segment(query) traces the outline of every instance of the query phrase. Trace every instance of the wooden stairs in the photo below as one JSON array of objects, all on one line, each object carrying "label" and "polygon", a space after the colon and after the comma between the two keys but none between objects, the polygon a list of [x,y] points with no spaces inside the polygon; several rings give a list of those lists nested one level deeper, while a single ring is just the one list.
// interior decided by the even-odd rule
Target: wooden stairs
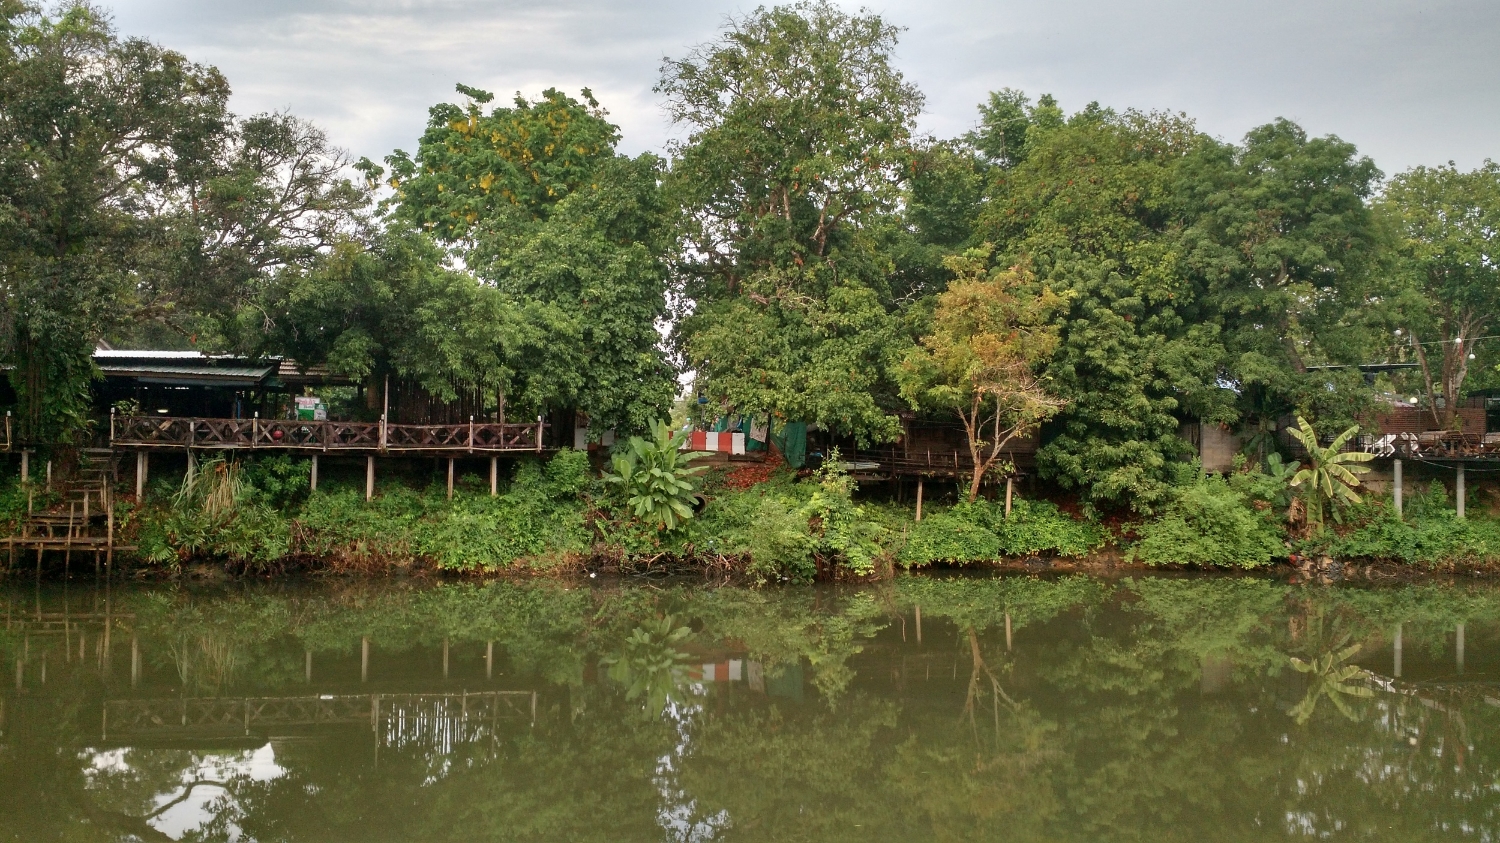
[{"label": "wooden stairs", "polygon": [[59,551],[63,553],[65,570],[71,563],[73,552],[93,553],[96,571],[102,562],[109,565],[116,550],[113,505],[117,463],[115,453],[109,449],[84,449],[80,466],[74,475],[58,483],[61,501],[45,509],[33,509],[34,492],[28,502],[28,512],[16,533],[5,540],[9,548],[9,565],[14,569],[17,550],[36,550],[37,573],[40,573],[44,552]]}]

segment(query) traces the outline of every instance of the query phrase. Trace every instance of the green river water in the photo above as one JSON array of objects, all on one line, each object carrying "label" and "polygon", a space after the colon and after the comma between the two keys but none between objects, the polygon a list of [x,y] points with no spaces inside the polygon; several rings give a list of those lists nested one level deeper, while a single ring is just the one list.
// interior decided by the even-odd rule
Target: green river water
[{"label": "green river water", "polygon": [[349,582],[211,587],[10,582],[0,650],[0,840],[31,841],[1006,841],[1495,840],[1500,837],[1500,589],[1490,585],[1318,586],[1242,577],[1052,578],[907,576],[882,585],[754,590],[668,582],[450,583]]}]

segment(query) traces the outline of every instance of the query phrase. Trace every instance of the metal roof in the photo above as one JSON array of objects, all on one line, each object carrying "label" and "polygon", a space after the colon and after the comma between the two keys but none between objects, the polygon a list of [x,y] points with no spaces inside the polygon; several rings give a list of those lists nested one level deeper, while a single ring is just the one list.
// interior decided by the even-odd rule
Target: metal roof
[{"label": "metal roof", "polygon": [[193,359],[202,360],[211,358],[202,352],[189,350],[134,350],[112,349],[96,349],[93,356],[98,360],[123,359]]},{"label": "metal roof", "polygon": [[260,364],[236,365],[228,362],[216,364],[216,361],[207,360],[199,364],[171,362],[100,362],[100,369],[106,377],[128,378],[144,383],[190,386],[257,386],[276,370],[275,365]]}]

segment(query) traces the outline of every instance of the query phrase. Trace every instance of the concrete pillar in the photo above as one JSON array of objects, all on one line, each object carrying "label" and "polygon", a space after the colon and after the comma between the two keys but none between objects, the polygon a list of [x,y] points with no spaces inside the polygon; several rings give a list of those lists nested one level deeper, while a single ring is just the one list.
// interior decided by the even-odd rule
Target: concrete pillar
[{"label": "concrete pillar", "polygon": [[187,449],[187,473],[190,475],[195,474],[197,469],[197,461],[195,453],[192,449]]},{"label": "concrete pillar", "polygon": [[1403,471],[1401,458],[1393,460],[1393,493],[1394,507],[1399,520],[1403,515]]},{"label": "concrete pillar", "polygon": [[455,458],[449,457],[447,467],[447,498],[451,501],[454,491],[455,469]]},{"label": "concrete pillar", "polygon": [[1456,645],[1455,649],[1456,665],[1457,672],[1461,675],[1464,671],[1465,665],[1465,623],[1458,623],[1456,627]]},{"label": "concrete pillar", "polygon": [[46,489],[50,492],[52,485],[52,462],[50,459],[46,461],[45,475]]},{"label": "concrete pillar", "polygon": [[319,457],[316,453],[311,456],[310,471],[310,491],[316,491],[318,486]]},{"label": "concrete pillar", "polygon": [[1394,665],[1394,677],[1398,679],[1402,677],[1402,638],[1403,632],[1401,624],[1398,624],[1395,631],[1393,651]]},{"label": "concrete pillar", "polygon": [[366,500],[372,500],[375,490],[375,460],[374,456],[367,456],[366,487]]},{"label": "concrete pillar", "polygon": [[492,497],[497,496],[498,492],[498,457],[492,456],[490,460],[489,480],[490,484],[490,493]]},{"label": "concrete pillar", "polygon": [[917,487],[915,509],[915,520],[919,522],[922,520],[922,510],[924,483],[923,478],[919,476]]},{"label": "concrete pillar", "polygon": [[1012,512],[1013,491],[1014,477],[1007,477],[1006,482],[1004,516],[1008,521]]},{"label": "concrete pillar", "polygon": [[1455,490],[1457,519],[1465,519],[1465,502],[1466,497],[1465,480],[1465,467],[1463,463],[1459,463],[1456,472],[1456,492]]},{"label": "concrete pillar", "polygon": [[26,450],[21,450],[21,465],[20,472],[21,482],[24,484],[29,481],[29,460],[30,452]]}]

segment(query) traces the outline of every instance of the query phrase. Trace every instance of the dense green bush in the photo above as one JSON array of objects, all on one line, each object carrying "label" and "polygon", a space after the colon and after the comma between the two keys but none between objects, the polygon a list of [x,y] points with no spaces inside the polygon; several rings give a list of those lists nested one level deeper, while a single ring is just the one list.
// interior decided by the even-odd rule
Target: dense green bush
[{"label": "dense green bush", "polygon": [[1001,555],[1001,540],[994,532],[951,511],[932,515],[914,525],[898,556],[898,561],[906,567],[918,567],[936,563],[961,564],[995,559]]},{"label": "dense green bush", "polygon": [[1413,495],[1408,502],[1404,519],[1396,517],[1395,512],[1383,504],[1367,506],[1355,528],[1341,536],[1329,530],[1305,542],[1303,549],[1310,553],[1325,553],[1334,557],[1394,561],[1431,566],[1455,563],[1492,561],[1500,557],[1500,523],[1486,518],[1459,520],[1441,483],[1433,483],[1425,494]]},{"label": "dense green bush", "polygon": [[291,551],[292,534],[288,520],[259,499],[238,462],[221,458],[205,460],[188,473],[166,507],[143,512],[137,539],[138,552],[150,562],[171,566],[192,556],[220,559],[248,569],[264,568],[288,556]]},{"label": "dense green bush", "polygon": [[937,513],[914,525],[900,554],[900,561],[906,566],[917,566],[939,562],[954,563],[982,561],[1004,556],[1023,556],[1043,553],[1067,557],[1079,557],[1096,550],[1107,541],[1107,532],[1097,523],[1072,518],[1049,502],[1015,498],[1010,519],[1005,516],[1003,504],[985,500],[959,503],[946,512]]},{"label": "dense green bush", "polygon": [[1175,489],[1174,498],[1162,515],[1138,528],[1140,539],[1130,550],[1130,555],[1151,565],[1176,564],[1249,568],[1267,564],[1284,549],[1280,532],[1269,509],[1259,512],[1243,494],[1222,478],[1198,476],[1197,482]]},{"label": "dense green bush", "polygon": [[585,453],[565,450],[544,464],[532,459],[521,464],[504,494],[492,498],[487,491],[462,489],[450,503],[437,485],[421,492],[394,486],[367,503],[358,489],[347,488],[313,494],[297,518],[299,552],[360,563],[412,558],[424,558],[449,571],[500,570],[524,558],[553,560],[588,547],[582,494],[592,473]]}]

